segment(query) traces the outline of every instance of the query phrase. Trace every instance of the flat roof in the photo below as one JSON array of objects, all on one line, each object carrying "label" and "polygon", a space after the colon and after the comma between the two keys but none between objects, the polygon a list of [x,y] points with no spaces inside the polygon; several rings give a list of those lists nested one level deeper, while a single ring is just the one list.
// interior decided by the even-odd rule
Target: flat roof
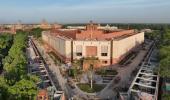
[{"label": "flat roof", "polygon": [[74,30],[70,29],[72,30],[68,29],[60,29],[56,30],[48,31],[47,33],[51,35],[59,37],[64,39],[79,40],[91,40],[98,41],[103,40],[108,41],[113,39],[118,40],[126,38],[133,35],[138,34],[138,33],[133,30],[122,30],[114,31],[107,33],[106,31],[106,33],[102,30],[98,30],[93,32],[95,33],[89,31],[83,30],[78,30],[72,29]]}]

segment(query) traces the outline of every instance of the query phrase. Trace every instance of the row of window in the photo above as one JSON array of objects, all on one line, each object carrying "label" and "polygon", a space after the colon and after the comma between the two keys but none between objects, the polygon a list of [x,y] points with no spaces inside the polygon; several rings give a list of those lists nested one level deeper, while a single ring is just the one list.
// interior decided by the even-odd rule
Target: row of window
[{"label": "row of window", "polygon": [[[102,61],[102,64],[107,64],[108,62],[109,61],[106,60]],[[101,53],[101,56],[107,56],[107,53]],[[82,53],[76,53],[77,56],[82,56]]]},{"label": "row of window", "polygon": [[[101,56],[108,56],[108,46],[104,45],[102,45],[101,48]],[[82,56],[82,50],[83,46],[81,45],[77,45],[76,48],[76,56]],[[88,45],[86,48],[87,50]],[[96,46],[96,48],[97,48],[97,47]]]},{"label": "row of window", "polygon": [[[101,46],[101,52],[104,53],[108,52],[108,46]],[[83,45],[77,45],[76,47],[76,51],[79,52],[81,52],[83,47],[81,46]],[[87,45],[87,47],[88,47],[88,46]],[[96,46],[95,45],[95,47],[96,47]]]},{"label": "row of window", "polygon": [[[76,53],[76,56],[82,56],[82,54],[83,53],[80,52]],[[101,53],[101,56],[105,56],[104,57],[109,55],[107,54],[109,53]]]}]

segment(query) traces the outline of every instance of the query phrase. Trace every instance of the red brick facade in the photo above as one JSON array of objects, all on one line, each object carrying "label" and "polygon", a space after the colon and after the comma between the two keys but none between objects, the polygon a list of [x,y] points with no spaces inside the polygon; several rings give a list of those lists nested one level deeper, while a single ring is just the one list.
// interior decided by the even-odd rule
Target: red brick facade
[{"label": "red brick facade", "polygon": [[[53,30],[45,32],[43,36],[45,41],[50,43],[47,43],[48,45],[59,58],[66,63],[71,61],[71,63],[75,59],[79,59],[83,57],[96,57],[100,60],[96,63],[94,67],[97,68],[104,66],[109,66],[107,65],[115,64],[119,62],[130,52],[138,45],[140,45],[144,40],[144,33],[136,33],[135,30],[124,30],[120,29],[114,30],[107,30],[97,29],[96,25],[92,23],[91,23],[86,26],[86,29],[61,29]],[[88,65],[85,61],[82,69],[88,69],[90,62]]]},{"label": "red brick facade", "polygon": [[133,30],[119,30],[111,31],[99,30],[97,29],[97,25],[96,25],[92,23],[90,23],[90,24],[86,26],[86,30],[77,30],[79,29],[73,30],[51,30],[51,33],[55,33],[57,35],[63,36],[69,38],[77,40],[84,40],[89,39],[87,40],[91,39],[100,40],[104,40],[108,39],[111,40],[112,38],[119,37],[123,35],[132,35],[136,32]]},{"label": "red brick facade", "polygon": [[97,56],[97,47],[95,46],[86,46],[86,56],[89,57],[93,57]]}]

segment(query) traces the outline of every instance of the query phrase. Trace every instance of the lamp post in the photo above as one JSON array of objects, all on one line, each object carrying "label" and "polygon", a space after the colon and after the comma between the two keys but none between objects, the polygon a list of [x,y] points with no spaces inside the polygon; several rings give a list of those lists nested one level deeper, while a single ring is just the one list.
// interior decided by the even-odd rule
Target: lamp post
[{"label": "lamp post", "polygon": [[92,89],[93,87],[93,66],[94,65],[90,64],[90,77],[91,81],[90,79],[91,87]]}]

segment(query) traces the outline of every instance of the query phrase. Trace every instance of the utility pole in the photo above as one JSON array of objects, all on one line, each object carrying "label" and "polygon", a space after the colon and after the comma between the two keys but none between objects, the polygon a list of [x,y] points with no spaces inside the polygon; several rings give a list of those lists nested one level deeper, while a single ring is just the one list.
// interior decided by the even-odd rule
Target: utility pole
[{"label": "utility pole", "polygon": [[90,64],[90,72],[91,76],[90,74],[91,81],[90,79],[91,86],[91,90],[93,87],[93,66],[94,65]]}]

